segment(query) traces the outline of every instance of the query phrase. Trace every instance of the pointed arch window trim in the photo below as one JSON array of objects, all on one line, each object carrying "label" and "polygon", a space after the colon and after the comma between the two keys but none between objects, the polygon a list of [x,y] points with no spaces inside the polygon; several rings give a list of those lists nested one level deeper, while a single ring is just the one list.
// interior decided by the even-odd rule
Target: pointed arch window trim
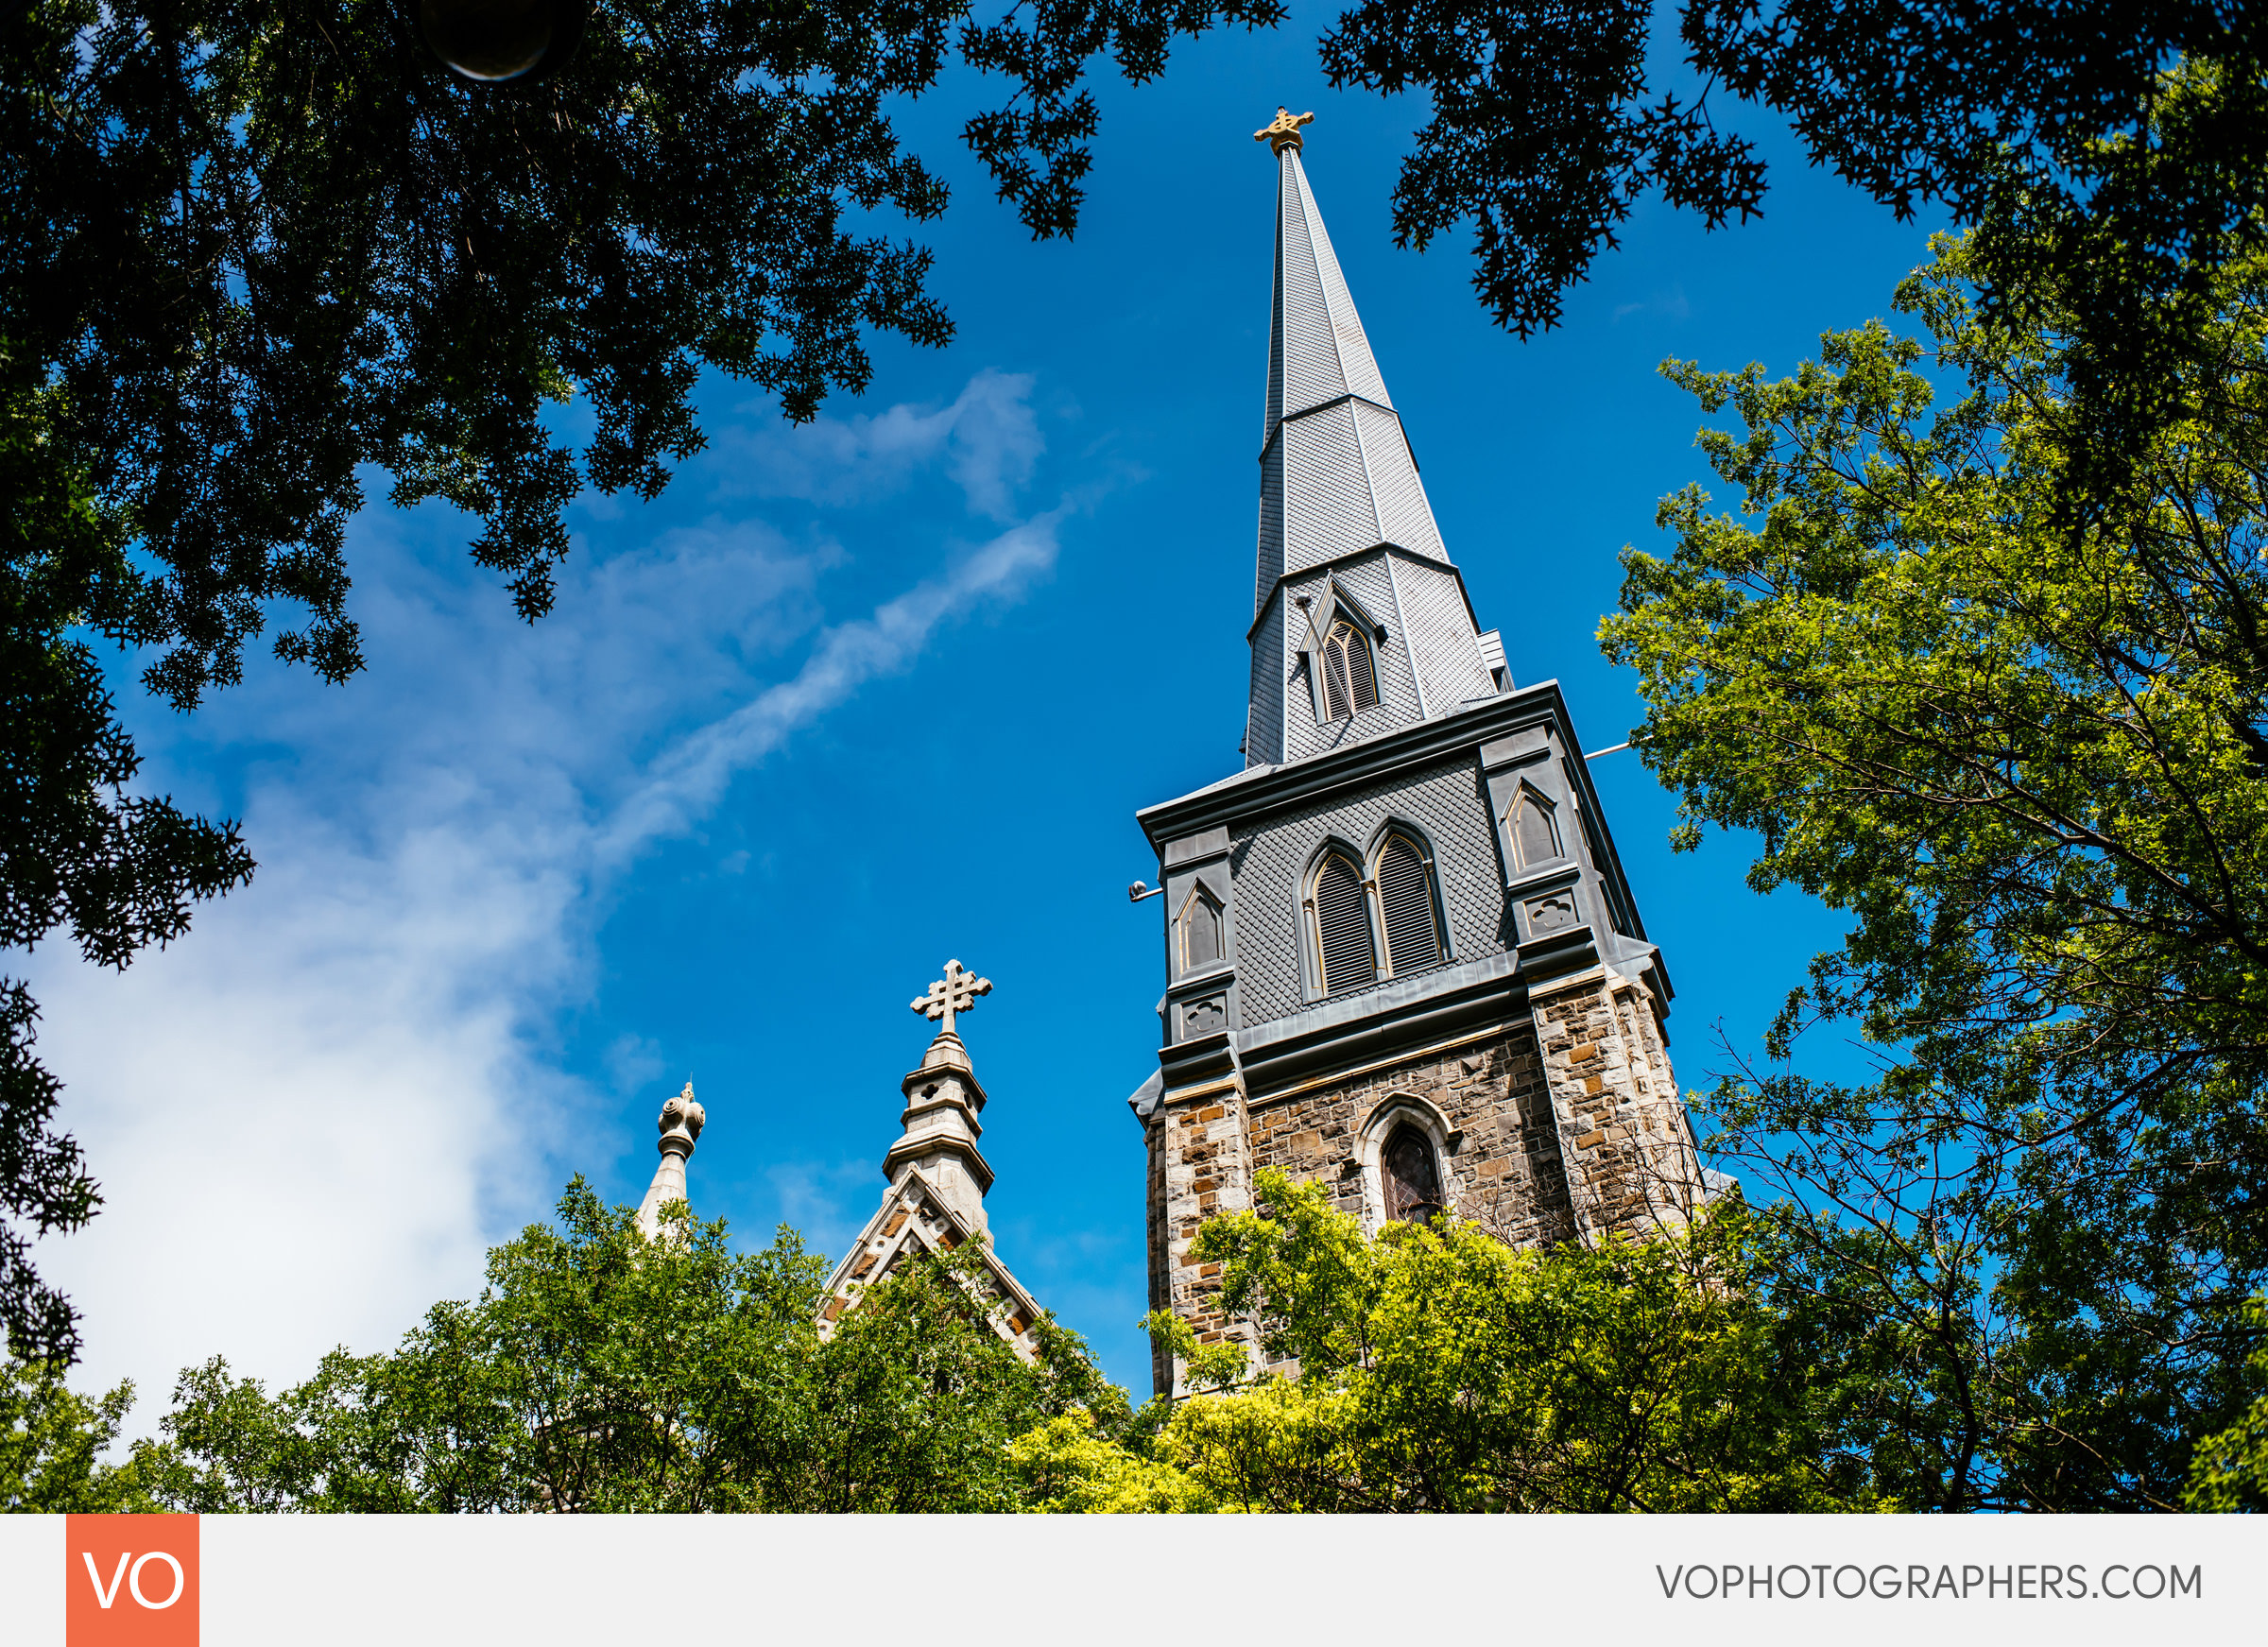
[{"label": "pointed arch window trim", "polygon": [[[1191,976],[1218,969],[1227,963],[1228,937],[1225,903],[1198,878],[1175,916],[1173,931],[1177,976]],[[1199,952],[1209,947],[1211,953]]]},{"label": "pointed arch window trim", "polygon": [[1317,849],[1302,878],[1301,915],[1311,1000],[1369,987],[1384,975],[1381,965],[1374,884],[1366,869],[1366,857],[1347,841],[1333,836]]},{"label": "pointed arch window trim", "polygon": [[[1381,977],[1400,976],[1443,965],[1456,958],[1437,859],[1428,832],[1405,819],[1392,816],[1375,832],[1366,858],[1375,928],[1381,939]],[[1409,911],[1390,906],[1402,901],[1387,884],[1387,854],[1396,839],[1407,843],[1422,874],[1425,913],[1430,917],[1435,952],[1432,957],[1410,961],[1394,957],[1396,927],[1407,928]]]},{"label": "pointed arch window trim", "polygon": [[[1314,709],[1319,727],[1346,721],[1383,701],[1378,686],[1378,652],[1390,643],[1389,626],[1377,621],[1333,576],[1327,579],[1319,597],[1301,612],[1305,624],[1297,648],[1306,664]],[[1354,646],[1360,649],[1360,670],[1355,667]],[[1342,623],[1349,632],[1343,637],[1338,631]]]},{"label": "pointed arch window trim", "polygon": [[1515,877],[1572,861],[1560,817],[1560,804],[1531,781],[1523,778],[1516,786],[1502,819],[1515,860]]},{"label": "pointed arch window trim", "polygon": [[1321,656],[1323,667],[1321,684],[1327,722],[1349,721],[1364,711],[1377,707],[1379,700],[1375,654],[1368,634],[1359,626],[1342,614],[1333,620],[1323,639]]},{"label": "pointed arch window trim", "polygon": [[1447,1209],[1434,1141],[1417,1125],[1405,1120],[1387,1135],[1381,1148],[1382,1191],[1388,1221],[1430,1224]]},{"label": "pointed arch window trim", "polygon": [[1454,1211],[1458,1194],[1453,1166],[1465,1136],[1435,1103],[1421,1095],[1406,1091],[1390,1091],[1363,1124],[1356,1153],[1362,1182],[1366,1233],[1374,1237],[1391,1219],[1384,1161],[1387,1149],[1405,1127],[1417,1131],[1431,1147],[1435,1178],[1444,1210]]}]

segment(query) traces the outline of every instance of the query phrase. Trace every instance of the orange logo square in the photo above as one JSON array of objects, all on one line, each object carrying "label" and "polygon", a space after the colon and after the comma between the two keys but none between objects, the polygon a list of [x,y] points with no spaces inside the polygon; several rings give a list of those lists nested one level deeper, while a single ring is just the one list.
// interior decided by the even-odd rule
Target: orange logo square
[{"label": "orange logo square", "polygon": [[195,1515],[69,1515],[65,1521],[66,1647],[197,1647],[199,1639],[198,1518]]}]

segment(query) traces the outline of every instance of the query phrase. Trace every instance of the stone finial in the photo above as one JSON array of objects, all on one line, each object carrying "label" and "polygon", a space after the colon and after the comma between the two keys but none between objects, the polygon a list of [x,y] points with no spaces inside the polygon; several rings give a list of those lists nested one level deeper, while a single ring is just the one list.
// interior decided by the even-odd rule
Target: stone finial
[{"label": "stone finial", "polygon": [[956,959],[949,959],[945,966],[943,978],[933,982],[926,995],[915,998],[910,1004],[911,1009],[932,1020],[942,1020],[940,1037],[955,1036],[955,1014],[972,1009],[976,997],[989,993],[993,986],[990,981],[967,972]]},{"label": "stone finial", "polygon": [[1272,154],[1280,155],[1286,147],[1296,150],[1303,148],[1303,140],[1299,128],[1314,121],[1314,115],[1311,112],[1293,116],[1286,108],[1280,107],[1275,120],[1253,134],[1255,141],[1269,141]]},{"label": "stone finial", "polygon": [[705,1110],[696,1098],[689,1079],[681,1092],[669,1098],[662,1108],[658,1124],[661,1135],[657,1146],[662,1158],[637,1214],[638,1228],[650,1240],[661,1232],[661,1210],[671,1201],[688,1200],[686,1163],[705,1124]]},{"label": "stone finial", "polygon": [[665,1101],[657,1124],[662,1138],[657,1147],[665,1153],[671,1150],[673,1134],[682,1135],[685,1146],[684,1153],[689,1155],[705,1124],[705,1110],[695,1097],[693,1086],[689,1079],[681,1092]]}]

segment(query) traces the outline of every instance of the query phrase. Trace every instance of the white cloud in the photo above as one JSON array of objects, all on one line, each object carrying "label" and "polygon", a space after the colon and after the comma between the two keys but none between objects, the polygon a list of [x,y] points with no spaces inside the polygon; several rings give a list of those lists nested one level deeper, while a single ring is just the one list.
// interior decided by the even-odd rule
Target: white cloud
[{"label": "white cloud", "polygon": [[[275,1380],[301,1377],[331,1344],[384,1348],[433,1300],[475,1287],[482,1249],[549,1199],[563,1144],[592,1167],[577,1119],[662,1074],[659,1049],[627,1038],[601,1058],[617,1092],[601,1094],[559,1073],[544,1037],[557,1013],[589,990],[605,889],[655,838],[695,827],[741,771],[878,676],[909,668],[942,626],[982,605],[1014,600],[1055,561],[1061,507],[1010,526],[870,610],[830,622],[816,591],[839,548],[794,545],[762,524],[713,519],[627,552],[572,559],[556,614],[530,630],[456,572],[456,521],[374,514],[355,529],[356,598],[372,668],[338,692],[294,674],[251,681],[182,724],[151,719],[143,736],[157,787],[209,789],[214,760],[249,761],[241,811],[262,866],[252,885],[201,910],[187,940],[112,976],[45,949],[28,969],[43,1009],[42,1055],[67,1082],[62,1121],[85,1143],[109,1204],[88,1230],[42,1244],[40,1264],[86,1312],[88,1383],[135,1376],[146,1398],[135,1424],[152,1426],[177,1369],[223,1348],[239,1367]],[[875,466],[942,466],[987,517],[1007,510],[1040,450],[1024,379],[984,372],[945,410],[896,408],[866,420],[743,437],[743,444],[791,455],[811,497],[832,498]],[[818,1225],[841,1222],[828,1168],[777,1187]]]},{"label": "white cloud", "polygon": [[713,442],[706,466],[721,472],[713,495],[799,498],[832,505],[850,504],[890,490],[942,457],[975,512],[1001,523],[1014,518],[1014,494],[1028,483],[1044,443],[1028,400],[1035,383],[1030,376],[985,370],[973,377],[952,404],[943,407],[899,404],[876,416],[821,417],[799,430],[765,421],[752,422]]},{"label": "white cloud", "polygon": [[587,1095],[546,1070],[524,1038],[527,1006],[567,987],[576,966],[567,924],[574,891],[527,854],[500,854],[498,841],[427,824],[374,852],[309,818],[289,821],[264,804],[251,820],[267,857],[256,888],[202,912],[192,938],[117,975],[45,967],[35,980],[46,1012],[42,1053],[67,1080],[65,1121],[87,1145],[109,1204],[85,1232],[43,1245],[42,1266],[85,1310],[89,1378],[106,1383],[129,1373],[162,1399],[177,1368],[224,1348],[238,1364],[275,1376],[302,1375],[333,1342],[379,1348],[439,1295],[467,1290],[499,1206],[524,1205],[541,1191],[529,1177]]}]

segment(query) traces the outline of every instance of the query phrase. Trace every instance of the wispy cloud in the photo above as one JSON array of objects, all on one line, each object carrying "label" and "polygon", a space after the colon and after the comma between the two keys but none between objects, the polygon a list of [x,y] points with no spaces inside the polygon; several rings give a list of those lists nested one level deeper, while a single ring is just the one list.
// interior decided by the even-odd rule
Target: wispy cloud
[{"label": "wispy cloud", "polygon": [[896,405],[879,414],[840,419],[822,416],[799,430],[754,422],[716,441],[709,463],[716,498],[778,497],[845,506],[897,488],[941,458],[974,511],[997,522],[1014,518],[1016,493],[1027,484],[1044,444],[1029,400],[1035,382],[1030,376],[987,370],[973,377],[950,405]]},{"label": "wispy cloud", "polygon": [[802,1161],[778,1162],[765,1169],[766,1185],[783,1221],[795,1227],[816,1250],[840,1254],[873,1212],[880,1192],[873,1159],[841,1159],[824,1164]]},{"label": "wispy cloud", "polygon": [[[331,693],[296,675],[248,683],[184,723],[150,717],[142,731],[153,782],[192,794],[235,792],[262,868],[252,885],[202,911],[188,940],[112,976],[43,950],[29,970],[46,1009],[42,1052],[68,1082],[64,1121],[85,1143],[110,1203],[88,1231],[44,1244],[40,1261],[87,1312],[88,1380],[139,1379],[148,1425],[177,1369],[217,1349],[266,1377],[301,1377],[332,1343],[382,1347],[434,1299],[475,1286],[482,1248],[549,1200],[566,1148],[586,1170],[644,1139],[594,1141],[587,1123],[628,1092],[680,1074],[634,1036],[606,1049],[590,1081],[560,1073],[552,1026],[593,986],[596,933],[610,888],[655,840],[698,827],[734,778],[880,676],[905,670],[958,618],[1020,598],[1054,564],[1067,505],[1019,521],[1014,505],[1041,450],[1027,378],[985,372],[947,408],[904,407],[802,431],[746,431],[721,443],[761,453],[810,500],[861,499],[926,467],[958,485],[972,515],[1005,528],[956,550],[940,522],[936,571],[863,609],[829,613],[820,592],[844,550],[723,513],[626,550],[570,561],[556,615],[531,631],[462,573],[458,523],[438,515],[368,517],[355,527],[356,601],[373,667],[349,688]],[[833,1171],[813,1169],[789,1188],[817,1224],[841,1222]]]},{"label": "wispy cloud", "polygon": [[1070,507],[1065,505],[1003,533],[938,578],[925,581],[876,608],[870,615],[826,631],[797,676],[765,690],[750,703],[681,740],[648,768],[644,783],[616,811],[599,840],[598,858],[603,865],[617,865],[646,841],[682,830],[714,804],[732,776],[780,746],[791,733],[842,701],[871,678],[903,669],[919,655],[939,625],[988,600],[1014,598],[1035,575],[1054,567],[1057,527]]},{"label": "wispy cloud", "polygon": [[1646,300],[1623,302],[1612,309],[1611,319],[1617,323],[1631,315],[1643,314],[1681,321],[1689,317],[1692,310],[1681,284],[1651,294]]}]

